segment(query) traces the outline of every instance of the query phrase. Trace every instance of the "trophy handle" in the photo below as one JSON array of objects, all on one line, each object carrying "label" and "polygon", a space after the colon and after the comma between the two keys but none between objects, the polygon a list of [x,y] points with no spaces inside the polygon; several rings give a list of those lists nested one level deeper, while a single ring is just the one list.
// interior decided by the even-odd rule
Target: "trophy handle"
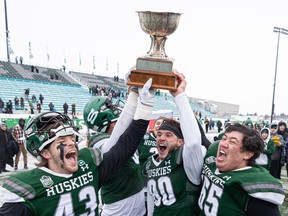
[{"label": "trophy handle", "polygon": [[167,37],[166,36],[162,36],[150,35],[151,40],[151,44],[150,49],[147,53],[150,57],[155,58],[167,58],[167,56],[165,52],[165,43],[167,39]]}]

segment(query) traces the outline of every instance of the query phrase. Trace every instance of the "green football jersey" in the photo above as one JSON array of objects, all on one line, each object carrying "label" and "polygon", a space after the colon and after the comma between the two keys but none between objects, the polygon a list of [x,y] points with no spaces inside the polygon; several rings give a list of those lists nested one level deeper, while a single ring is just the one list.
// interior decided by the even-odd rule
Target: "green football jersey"
[{"label": "green football jersey", "polygon": [[151,134],[147,134],[149,133],[145,134],[142,140],[139,145],[138,149],[139,157],[140,164],[142,169],[144,164],[150,156],[156,153],[157,153],[156,138],[150,133]]},{"label": "green football jersey", "polygon": [[250,195],[268,201],[273,199],[275,203],[280,203],[284,198],[284,194],[282,186],[277,180],[269,174],[267,170],[262,167],[257,165],[229,172],[221,173],[218,170],[215,163],[215,157],[219,141],[217,143],[209,148],[207,154],[204,159],[204,164],[202,172],[202,180],[203,184],[198,204],[201,209],[201,215],[225,216],[230,215],[236,216],[241,215],[245,215],[245,206],[246,208]]},{"label": "green football jersey", "polygon": [[192,184],[189,180],[186,174],[182,163],[176,161],[177,156],[180,151],[176,149],[171,156],[162,161],[157,161],[156,159],[158,155],[151,156],[144,165],[144,171],[143,171],[147,178],[147,190],[149,194],[153,197],[154,203],[154,211],[153,215],[161,215],[170,216],[179,215],[183,216],[190,215],[197,215],[198,210],[197,203],[200,191],[199,187]]},{"label": "green football jersey", "polygon": [[[144,187],[144,182],[141,171],[139,161],[139,156],[135,153],[121,168],[112,175],[109,179],[101,188],[101,196],[105,204],[109,204],[117,202],[136,194],[141,191]],[[109,134],[101,132],[91,137],[90,142],[97,146],[101,149],[107,140],[110,136]]]},{"label": "green football jersey", "polygon": [[43,216],[62,215],[98,215],[98,187],[99,177],[98,166],[102,160],[102,156],[99,151],[88,148],[84,148],[79,151],[78,163],[79,167],[78,171],[70,175],[58,174],[44,167],[35,169],[10,176],[3,184],[3,188],[23,198],[25,202],[22,203],[29,208],[33,215],[39,215],[39,211]]},{"label": "green football jersey", "polygon": [[108,182],[103,185],[101,189],[101,195],[103,200],[105,204],[109,204],[112,203],[122,200],[135,194],[141,191],[144,187],[144,183],[142,175],[140,168],[138,155],[134,154],[133,157],[128,160],[108,181]]}]

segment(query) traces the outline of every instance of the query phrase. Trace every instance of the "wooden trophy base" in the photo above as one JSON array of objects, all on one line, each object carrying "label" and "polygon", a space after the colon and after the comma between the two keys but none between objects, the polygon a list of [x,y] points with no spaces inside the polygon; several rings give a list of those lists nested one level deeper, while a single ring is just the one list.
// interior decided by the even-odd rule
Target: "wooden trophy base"
[{"label": "wooden trophy base", "polygon": [[137,69],[131,71],[129,79],[127,83],[127,85],[134,86],[142,87],[147,82],[149,78],[152,78],[152,86],[150,87],[157,89],[164,89],[174,91],[178,90],[177,89],[177,83],[176,76],[171,72],[155,72],[151,71],[137,70]]},{"label": "wooden trophy base", "polygon": [[141,57],[137,59],[136,69],[131,71],[129,79],[127,83],[127,85],[133,86],[137,86],[142,87],[146,83],[149,78],[153,78],[151,87],[157,89],[164,89],[174,91],[178,90],[177,89],[177,81],[176,77],[172,72],[173,62],[170,60],[165,59],[147,58],[146,58]]}]

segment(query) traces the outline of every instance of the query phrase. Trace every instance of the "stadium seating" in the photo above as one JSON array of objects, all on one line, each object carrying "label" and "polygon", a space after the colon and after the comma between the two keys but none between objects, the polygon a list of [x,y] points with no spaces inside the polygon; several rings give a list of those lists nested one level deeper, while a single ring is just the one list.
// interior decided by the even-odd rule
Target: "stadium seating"
[{"label": "stadium seating", "polygon": [[[51,101],[54,105],[56,111],[63,112],[63,105],[65,101],[69,106],[69,112],[71,112],[71,104],[74,103],[76,104],[76,112],[82,112],[86,104],[92,96],[87,90],[83,88],[79,85],[63,84],[56,83],[35,81],[29,80],[10,78],[0,77],[0,82],[2,83],[3,87],[0,93],[0,97],[5,103],[12,99],[14,109],[14,100],[15,96],[25,98],[24,89],[30,88],[29,100],[31,100],[32,95],[35,95],[38,101],[40,93],[44,96],[43,109],[50,110],[48,105]],[[29,106],[27,101],[25,101],[25,108],[30,110]],[[36,103],[34,103],[34,107],[36,111]]]},{"label": "stadium seating", "polygon": [[117,80],[119,81],[115,81],[114,78],[101,76],[99,75],[90,74],[75,72],[71,72],[71,74],[78,77],[78,79],[86,83],[88,87],[90,86],[94,86],[98,85],[100,87],[108,87],[113,86],[113,88],[118,90],[125,91],[127,90],[127,86],[124,84],[124,80],[122,79]]},{"label": "stadium seating", "polygon": [[[86,104],[93,96],[88,92],[88,87],[97,85],[101,87],[113,87],[114,90],[119,90],[126,93],[127,89],[123,79],[119,79],[119,81],[115,81],[113,77],[106,77],[98,75],[73,72],[66,73],[60,70],[56,69],[42,67],[38,67],[38,72],[31,72],[31,65],[10,63],[4,61],[0,61],[0,81],[2,85],[2,88],[0,92],[0,98],[6,103],[10,99],[13,103],[13,109],[14,107],[14,99],[16,95],[20,99],[21,97],[25,98],[24,93],[25,89],[30,88],[29,98],[31,101],[32,94],[36,96],[37,100],[34,104],[34,109],[37,114],[36,105],[40,94],[44,95],[43,108],[45,110],[49,110],[49,102],[53,103],[56,111],[63,112],[63,105],[65,101],[69,106],[69,111],[71,114],[71,104],[76,103],[76,112],[81,115]],[[154,110],[172,110],[175,117],[180,116],[177,108],[173,101],[173,97],[169,94],[165,96],[162,91],[161,94],[156,96]],[[211,113],[191,102],[190,102],[192,109],[196,111],[201,111],[203,117],[214,117]],[[58,75],[58,80],[55,79],[51,80],[51,76],[56,74]],[[29,111],[30,109],[26,100],[25,103],[25,109]],[[125,97],[119,98],[125,103]],[[112,100],[116,101],[117,97]]]},{"label": "stadium seating", "polygon": [[[36,80],[44,82],[49,82],[66,84],[70,84],[79,85],[77,82],[72,79],[69,75],[62,71],[58,69],[48,68],[37,66],[22,64],[11,63],[3,61],[0,61],[0,75],[6,77],[31,80]],[[32,67],[34,67],[34,68],[32,73]],[[36,69],[37,67],[38,72],[37,74]],[[53,79],[51,79],[51,74],[53,77]],[[55,77],[59,77],[56,80]]]}]

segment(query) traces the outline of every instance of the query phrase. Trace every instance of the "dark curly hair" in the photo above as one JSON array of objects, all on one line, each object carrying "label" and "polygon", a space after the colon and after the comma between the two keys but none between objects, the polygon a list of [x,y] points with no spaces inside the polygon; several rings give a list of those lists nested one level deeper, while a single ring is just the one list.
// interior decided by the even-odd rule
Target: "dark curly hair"
[{"label": "dark curly hair", "polygon": [[238,123],[231,125],[225,130],[225,133],[228,133],[236,131],[242,133],[243,135],[243,137],[241,151],[246,151],[253,152],[254,154],[248,161],[248,165],[252,165],[255,163],[255,159],[258,158],[261,153],[263,153],[264,149],[264,143],[260,136],[259,132],[244,125],[242,125]]}]

